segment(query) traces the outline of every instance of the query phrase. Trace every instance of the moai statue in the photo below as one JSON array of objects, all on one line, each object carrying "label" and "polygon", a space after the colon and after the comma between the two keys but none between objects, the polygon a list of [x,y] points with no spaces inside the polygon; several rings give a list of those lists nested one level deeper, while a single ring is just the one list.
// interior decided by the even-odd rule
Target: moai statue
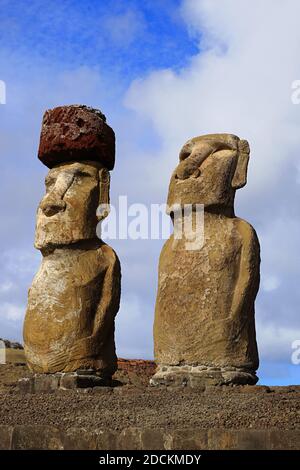
[{"label": "moai statue", "polygon": [[[167,384],[186,384],[194,387],[209,384],[255,384],[257,380],[258,356],[255,331],[254,304],[259,285],[260,248],[256,233],[252,226],[234,215],[234,204],[235,190],[245,186],[249,156],[249,143],[231,134],[213,134],[193,138],[184,145],[179,156],[180,161],[171,178],[168,199],[169,214],[174,218],[173,208],[179,205],[181,216],[184,205],[193,205],[192,219],[196,219],[196,206],[202,203],[204,224],[196,229],[203,230],[203,244],[197,249],[188,249],[187,238],[175,239],[174,234],[165,243],[160,256],[158,290],[155,315],[154,332],[155,359],[158,366],[157,371],[151,381],[152,385]],[[197,220],[192,220],[195,227]]]},{"label": "moai statue", "polygon": [[[109,213],[109,170],[113,170],[115,157],[115,136],[113,131],[106,123],[106,118],[100,111],[81,105],[59,107],[46,111],[43,120],[38,158],[50,169],[45,181],[47,191],[38,208],[35,241],[35,247],[41,251],[43,257],[41,266],[29,290],[28,305],[24,326],[24,343],[27,362],[30,369],[37,373],[56,373],[82,371],[83,376],[94,375],[100,380],[94,380],[93,384],[100,384],[101,380],[109,380],[117,367],[114,337],[114,325],[120,299],[120,265],[116,252],[96,236],[97,223]],[[104,210],[96,212],[100,204]]]}]

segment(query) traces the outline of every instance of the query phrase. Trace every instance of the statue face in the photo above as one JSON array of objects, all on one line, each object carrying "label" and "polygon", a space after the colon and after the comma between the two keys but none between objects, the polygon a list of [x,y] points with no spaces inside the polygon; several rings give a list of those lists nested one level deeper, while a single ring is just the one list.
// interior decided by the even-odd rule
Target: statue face
[{"label": "statue face", "polygon": [[[203,136],[192,139],[185,144],[180,153],[180,162],[173,173],[169,186],[168,205],[179,204],[203,204],[207,207],[232,207],[236,188],[243,186],[246,182],[246,172],[249,154],[249,148],[246,141],[241,141],[238,137],[228,134],[215,134],[211,135]],[[240,158],[244,165],[238,164]],[[234,175],[238,172],[238,177]],[[240,171],[236,171],[239,167]],[[240,180],[244,177],[244,181]]]},{"label": "statue face", "polygon": [[38,208],[35,241],[35,247],[39,249],[71,244],[79,241],[92,239],[96,238],[96,230],[97,222],[96,212],[99,202],[99,171],[102,167],[100,164],[92,162],[78,163],[76,162],[58,165],[50,170],[45,180],[46,192]]}]

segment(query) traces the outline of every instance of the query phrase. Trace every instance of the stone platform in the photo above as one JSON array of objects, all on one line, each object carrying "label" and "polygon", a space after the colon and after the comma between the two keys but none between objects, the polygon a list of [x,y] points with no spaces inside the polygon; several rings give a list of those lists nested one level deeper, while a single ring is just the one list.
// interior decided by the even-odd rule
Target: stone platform
[{"label": "stone platform", "polygon": [[219,368],[202,365],[191,366],[189,365],[176,366],[162,365],[158,365],[156,372],[150,380],[150,385],[155,386],[185,386],[193,388],[204,388],[208,385],[225,385],[229,384],[244,385],[256,385],[258,378],[255,373],[255,372],[240,368],[228,367]]},{"label": "stone platform", "polygon": [[6,426],[0,425],[0,450],[116,450],[300,450],[300,429],[291,431],[274,429],[265,430],[235,429],[197,429],[199,428],[166,430],[142,427],[138,428],[134,427],[128,428],[118,431],[113,431],[109,429],[99,429],[87,430],[81,427],[74,427],[66,429],[49,425],[40,425],[32,426],[28,425]]},{"label": "stone platform", "polygon": [[103,377],[92,370],[79,370],[72,373],[39,374],[36,374],[31,377],[23,378],[19,379],[18,384],[19,391],[23,393],[50,393],[59,390],[64,390],[85,389],[97,387],[110,386],[112,385],[112,379],[109,377]]}]

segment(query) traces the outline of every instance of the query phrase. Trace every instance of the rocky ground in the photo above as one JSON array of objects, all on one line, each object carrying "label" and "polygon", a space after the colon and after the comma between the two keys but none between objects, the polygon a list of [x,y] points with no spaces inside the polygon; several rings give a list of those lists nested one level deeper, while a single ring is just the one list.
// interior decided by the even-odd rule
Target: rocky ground
[{"label": "rocky ground", "polygon": [[0,424],[14,425],[23,424],[47,424],[66,428],[79,426],[87,429],[100,428],[119,430],[133,426],[140,427],[170,429],[175,428],[179,429],[198,428],[207,429],[216,428],[239,429],[243,428],[258,429],[274,428],[291,430],[300,428],[300,386],[280,387],[249,386],[225,387],[209,387],[203,392],[184,388],[157,388],[148,386],[149,379],[154,371],[154,364],[149,361],[119,361],[119,370],[116,374],[115,379],[119,385],[112,388],[101,387],[95,390],[65,391],[57,391],[51,394],[23,394],[18,392],[17,379],[31,375],[22,361],[21,352],[11,350],[9,356],[11,363],[0,365]]}]

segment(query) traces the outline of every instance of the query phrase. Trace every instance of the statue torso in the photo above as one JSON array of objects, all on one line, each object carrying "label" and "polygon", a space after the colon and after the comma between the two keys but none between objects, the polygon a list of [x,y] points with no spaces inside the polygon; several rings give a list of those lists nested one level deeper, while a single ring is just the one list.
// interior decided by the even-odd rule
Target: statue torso
[{"label": "statue torso", "polygon": [[[215,338],[219,339],[230,319],[233,295],[239,272],[241,252],[243,241],[238,229],[238,219],[214,216],[204,222],[204,244],[200,250],[186,250],[185,239],[175,241],[173,236],[167,241],[162,251],[160,259],[157,303],[156,308],[155,330],[156,340],[156,356],[161,363],[176,363],[188,361],[190,351],[191,358],[195,359],[195,351],[199,351],[199,362],[209,362],[210,349],[214,357]],[[201,357],[201,351],[205,351],[206,357]],[[226,348],[226,337],[224,347]]]},{"label": "statue torso", "polygon": [[111,249],[105,245],[103,245],[97,249],[84,250],[72,249],[57,250],[53,253],[43,258],[41,266],[33,281],[32,285],[29,291],[28,304],[24,326],[24,338],[29,357],[34,361],[35,354],[38,363],[44,355],[45,361],[57,352],[68,350],[77,340],[90,336],[93,329],[93,322],[102,293],[103,281],[110,261],[106,251]]}]

